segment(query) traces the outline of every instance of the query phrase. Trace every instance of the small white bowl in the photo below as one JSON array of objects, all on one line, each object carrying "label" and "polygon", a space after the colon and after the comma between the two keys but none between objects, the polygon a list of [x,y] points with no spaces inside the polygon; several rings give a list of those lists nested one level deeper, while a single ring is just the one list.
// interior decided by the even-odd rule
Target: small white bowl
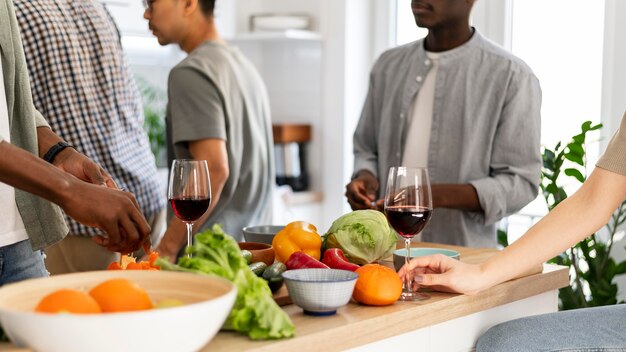
[{"label": "small white bowl", "polygon": [[[460,257],[460,253],[456,251],[447,249],[437,248],[410,248],[410,258],[412,258],[437,254],[442,254],[458,260]],[[393,261],[395,270],[398,271],[405,265],[406,249],[402,248],[403,249],[398,249],[393,252]]]},{"label": "small white bowl", "polygon": [[[48,278],[34,279],[4,286],[0,290],[0,320],[6,334],[14,344],[38,351],[64,352],[81,351],[197,351],[207,344],[222,326],[235,302],[236,288],[229,282],[219,278],[189,273],[146,271],[95,271],[82,273],[53,276]],[[50,314],[34,312],[34,308],[43,296],[62,288],[76,289],[87,291],[100,283],[113,278],[125,278],[144,288],[154,303],[167,299],[180,300],[184,305],[178,307],[119,313],[85,314]]]},{"label": "small white bowl", "polygon": [[335,314],[338,308],[345,305],[350,301],[358,275],[354,272],[345,270],[331,269],[297,269],[287,271],[282,274],[292,302],[303,309],[305,314],[320,316],[330,315]]}]

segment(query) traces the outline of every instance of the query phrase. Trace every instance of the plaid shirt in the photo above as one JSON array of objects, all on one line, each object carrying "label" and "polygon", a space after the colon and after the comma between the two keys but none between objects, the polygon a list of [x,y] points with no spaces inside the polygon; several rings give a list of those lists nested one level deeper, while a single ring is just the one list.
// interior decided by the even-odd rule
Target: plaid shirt
[{"label": "plaid shirt", "polygon": [[[19,24],[29,71],[35,107],[46,117],[54,131],[109,172],[118,185],[134,193],[145,217],[149,218],[160,211],[165,205],[165,197],[161,195],[155,164],[143,126],[143,118],[141,98],[123,53],[117,28],[107,10],[98,1],[84,0],[13,0]],[[71,234],[89,236],[102,233],[98,229],[86,227],[67,217]]]}]

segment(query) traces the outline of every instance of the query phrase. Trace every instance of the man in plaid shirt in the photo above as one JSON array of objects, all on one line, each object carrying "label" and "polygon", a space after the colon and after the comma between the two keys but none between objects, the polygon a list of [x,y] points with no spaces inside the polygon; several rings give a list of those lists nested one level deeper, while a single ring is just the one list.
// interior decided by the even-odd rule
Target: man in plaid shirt
[{"label": "man in plaid shirt", "polygon": [[[47,119],[54,130],[77,149],[105,168],[119,186],[135,194],[141,209],[152,228],[152,239],[154,244],[163,230],[164,220],[165,197],[161,195],[154,159],[143,127],[143,115],[140,96],[123,53],[117,28],[104,5],[94,0],[13,0],[19,24],[33,92],[34,105]],[[91,237],[101,234],[100,230],[84,226],[66,216],[70,231],[70,236],[46,250],[46,265],[52,274],[79,271],[103,269],[120,255],[109,252],[91,241]]]}]

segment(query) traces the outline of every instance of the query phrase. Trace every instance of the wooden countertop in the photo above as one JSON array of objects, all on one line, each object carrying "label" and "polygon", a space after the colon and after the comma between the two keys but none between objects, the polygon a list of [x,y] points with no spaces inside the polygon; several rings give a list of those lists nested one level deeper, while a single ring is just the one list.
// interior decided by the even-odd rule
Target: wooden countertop
[{"label": "wooden countertop", "polygon": [[[567,268],[547,264],[526,276],[500,284],[473,296],[435,292],[428,292],[430,299],[416,302],[397,302],[391,306],[381,307],[372,307],[360,305],[352,302],[338,310],[336,315],[325,317],[316,317],[304,315],[299,307],[292,305],[283,306],[296,326],[296,334],[294,338],[280,340],[260,341],[253,341],[242,335],[232,332],[220,332],[202,351],[285,351],[296,350],[300,352],[319,350],[320,342],[324,342],[324,350],[342,350],[369,343],[502,305],[552,290],[567,286],[569,282]],[[469,248],[428,243],[414,243],[413,247],[426,247],[449,248],[460,252],[462,261],[470,263],[480,263],[496,253],[496,249]],[[385,264],[393,266],[389,259]]]}]

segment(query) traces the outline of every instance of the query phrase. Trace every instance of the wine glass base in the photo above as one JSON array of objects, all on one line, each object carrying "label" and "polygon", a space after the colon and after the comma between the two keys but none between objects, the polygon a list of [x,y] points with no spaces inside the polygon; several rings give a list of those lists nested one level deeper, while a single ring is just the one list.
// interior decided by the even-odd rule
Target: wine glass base
[{"label": "wine glass base", "polygon": [[426,300],[430,298],[431,297],[427,295],[422,293],[416,292],[403,291],[400,298],[398,299],[401,301],[417,301]]}]

